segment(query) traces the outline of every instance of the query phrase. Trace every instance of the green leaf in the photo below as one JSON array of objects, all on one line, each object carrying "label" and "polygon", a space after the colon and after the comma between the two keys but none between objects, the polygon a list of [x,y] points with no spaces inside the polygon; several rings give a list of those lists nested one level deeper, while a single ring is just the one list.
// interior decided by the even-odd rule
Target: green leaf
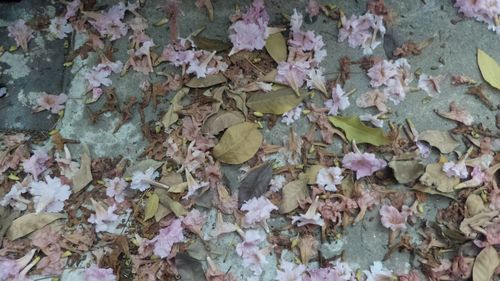
[{"label": "green leaf", "polygon": [[368,143],[377,146],[389,144],[389,139],[384,134],[383,130],[378,128],[372,128],[367,126],[362,123],[358,116],[348,117],[332,116],[328,118],[332,124],[337,127],[343,130],[346,136],[349,141],[355,140],[357,144],[364,143]]},{"label": "green leaf", "polygon": [[496,61],[482,50],[478,48],[477,58],[479,67],[482,75],[485,81],[487,82],[493,87],[500,89],[500,67]]},{"label": "green leaf", "polygon": [[144,221],[146,221],[149,219],[154,217],[158,209],[159,203],[159,198],[157,194],[156,193],[152,193],[149,197],[146,204],[145,208],[144,217]]},{"label": "green leaf", "polygon": [[288,213],[296,209],[299,205],[299,201],[304,199],[308,196],[308,192],[306,182],[302,180],[296,180],[291,182],[290,182],[283,187],[282,192],[282,196],[283,196],[279,211],[282,214]]},{"label": "green leaf", "polygon": [[278,33],[271,34],[266,41],[265,47],[270,56],[278,63],[286,60],[287,58],[287,46],[286,41],[284,37],[281,32],[276,32]]},{"label": "green leaf", "polygon": [[281,115],[289,111],[299,105],[302,101],[305,95],[297,96],[293,90],[289,87],[285,87],[278,90],[265,93],[256,93],[249,97],[246,104],[250,108],[255,111],[263,113],[268,113],[272,114]]},{"label": "green leaf", "polygon": [[482,250],[476,258],[473,268],[473,281],[490,281],[494,273],[496,268],[500,265],[500,258],[496,249],[492,246],[488,246]]},{"label": "green leaf", "polygon": [[224,163],[231,164],[240,164],[250,159],[258,150],[263,140],[263,137],[261,133],[257,128],[257,124],[249,122],[245,122],[233,126],[227,129],[217,145],[213,148],[213,154],[215,158]]}]

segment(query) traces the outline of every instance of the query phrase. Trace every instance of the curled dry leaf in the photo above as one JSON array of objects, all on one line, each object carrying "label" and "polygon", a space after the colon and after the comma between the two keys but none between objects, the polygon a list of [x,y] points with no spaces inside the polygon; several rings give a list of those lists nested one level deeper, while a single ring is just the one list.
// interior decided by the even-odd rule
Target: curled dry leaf
[{"label": "curled dry leaf", "polygon": [[334,126],[339,128],[343,130],[348,140],[351,141],[355,140],[359,144],[364,143],[368,143],[377,146],[384,145],[389,143],[389,139],[384,133],[382,129],[378,128],[372,128],[367,126],[362,123],[358,116],[347,117],[332,116],[328,118]]},{"label": "curled dry leaf", "polygon": [[476,230],[478,226],[484,227],[491,224],[494,219],[495,218],[499,216],[500,212],[496,210],[495,211],[483,212],[480,213],[472,217],[466,218],[464,218],[459,227],[459,230],[469,238],[473,238],[477,235]]},{"label": "curled dry leaf", "polygon": [[189,88],[183,88],[177,92],[171,102],[169,109],[162,118],[161,122],[165,129],[167,129],[178,120],[178,116],[177,112],[183,108],[181,104],[181,100],[188,94],[189,90]]},{"label": "curled dry leaf", "polygon": [[441,153],[448,153],[452,152],[455,148],[459,146],[459,143],[452,138],[448,132],[444,131],[431,130],[427,130],[420,133],[418,137],[418,141],[425,141],[430,144],[430,145],[439,149]]},{"label": "curled dry leaf", "polygon": [[216,73],[218,74],[208,75],[203,78],[199,78],[195,77],[190,80],[190,81],[186,83],[186,86],[190,88],[205,88],[220,84],[227,82],[227,80],[225,76],[221,73]]},{"label": "curled dry leaf", "polygon": [[259,197],[264,194],[267,190],[270,182],[272,178],[272,169],[270,163],[266,163],[251,170],[242,181],[239,187],[238,202],[240,206],[246,201],[255,197]]},{"label": "curled dry leaf", "polygon": [[472,273],[473,277],[473,281],[490,281],[494,273],[496,268],[500,265],[500,258],[498,253],[496,249],[492,246],[488,246],[482,250],[476,258],[473,267],[473,271]]},{"label": "curled dry leaf", "polygon": [[58,219],[66,218],[66,214],[56,213],[28,213],[14,220],[11,225],[7,231],[6,236],[8,239],[12,241],[25,236],[49,224]]},{"label": "curled dry leaf", "polygon": [[213,150],[213,154],[215,158],[224,163],[231,164],[240,164],[250,159],[258,150],[263,140],[263,136],[257,128],[257,124],[249,122],[246,122],[229,127],[226,131],[218,143]]},{"label": "curled dry leaf", "polygon": [[254,94],[249,97],[246,103],[249,108],[255,111],[263,113],[268,113],[272,114],[281,115],[289,111],[299,105],[302,101],[306,94],[302,93],[300,97],[296,95],[294,91],[291,88],[285,87],[278,90],[269,92],[267,93],[263,92]]},{"label": "curled dry leaf", "polygon": [[489,83],[493,87],[500,89],[500,67],[496,61],[486,53],[480,49],[478,49],[477,58],[478,64],[482,75],[485,81]]},{"label": "curled dry leaf", "polygon": [[269,54],[277,63],[285,61],[287,58],[287,46],[286,41],[284,37],[281,32],[277,32],[277,33],[272,34],[267,38],[265,46],[266,49]]},{"label": "curled dry leaf", "polygon": [[389,165],[392,169],[394,173],[395,178],[399,183],[404,184],[414,181],[424,173],[424,166],[419,161],[413,160],[408,160],[398,161],[397,160],[389,162]]},{"label": "curled dry leaf", "polygon": [[425,172],[420,178],[420,182],[425,185],[431,187],[435,187],[438,191],[446,193],[454,192],[454,186],[459,183],[460,179],[456,177],[448,177],[443,171],[442,164],[438,163],[433,163],[428,165],[427,166]]},{"label": "curled dry leaf", "polygon": [[83,189],[86,186],[92,181],[91,166],[91,162],[90,153],[88,148],[87,145],[83,145],[83,153],[81,157],[80,166],[79,170],[76,172],[72,179],[73,184],[72,185],[73,192],[76,193]]},{"label": "curled dry leaf", "polygon": [[299,201],[306,199],[308,196],[308,192],[306,182],[302,180],[297,180],[290,182],[283,187],[282,192],[282,200],[279,211],[282,214],[288,213],[296,209],[299,205]]},{"label": "curled dry leaf", "polygon": [[202,132],[209,135],[216,135],[222,131],[234,125],[242,123],[246,120],[243,114],[237,111],[229,111],[221,110],[214,115],[210,116],[202,126]]}]

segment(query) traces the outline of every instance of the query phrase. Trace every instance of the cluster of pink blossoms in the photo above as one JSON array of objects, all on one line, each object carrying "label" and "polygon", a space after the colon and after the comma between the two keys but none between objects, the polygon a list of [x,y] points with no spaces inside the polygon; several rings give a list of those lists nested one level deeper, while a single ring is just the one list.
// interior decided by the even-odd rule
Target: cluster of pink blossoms
[{"label": "cluster of pink blossoms", "polygon": [[475,1],[467,0],[457,0],[455,3],[455,7],[459,8],[459,12],[463,13],[467,17],[475,18],[478,21],[488,24],[488,28],[500,35],[500,2],[497,0],[479,0]]}]

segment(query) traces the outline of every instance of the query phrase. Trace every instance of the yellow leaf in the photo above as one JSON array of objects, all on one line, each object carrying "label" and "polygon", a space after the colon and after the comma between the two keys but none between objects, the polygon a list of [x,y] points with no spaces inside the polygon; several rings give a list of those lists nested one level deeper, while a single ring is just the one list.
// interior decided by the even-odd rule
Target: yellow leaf
[{"label": "yellow leaf", "polygon": [[250,96],[247,101],[246,105],[253,110],[262,113],[269,113],[279,115],[289,111],[294,108],[301,103],[305,95],[297,96],[291,88],[286,87],[278,90],[265,93],[257,93]]},{"label": "yellow leaf", "polygon": [[259,130],[257,129],[258,125],[250,122],[245,122],[230,127],[226,131],[218,143],[213,150],[213,154],[215,158],[224,163],[233,164],[240,164],[250,159],[257,151],[262,143],[263,137]]},{"label": "yellow leaf", "polygon": [[25,236],[45,226],[54,221],[59,219],[66,218],[66,214],[56,213],[29,213],[22,216],[13,221],[6,234],[7,238],[12,241]]},{"label": "yellow leaf", "polygon": [[478,49],[477,58],[479,67],[482,75],[485,81],[487,82],[493,87],[500,89],[500,67],[496,61],[483,51],[480,49]]},{"label": "yellow leaf", "polygon": [[159,203],[159,198],[157,194],[156,193],[152,193],[149,197],[146,204],[145,208],[144,219],[145,221],[149,219],[154,217],[158,209]]},{"label": "yellow leaf", "polygon": [[270,56],[278,63],[286,60],[287,56],[287,46],[286,41],[284,37],[281,32],[276,32],[278,33],[271,34],[266,41],[265,47]]},{"label": "yellow leaf", "polygon": [[279,212],[282,214],[288,213],[296,209],[299,205],[299,201],[304,199],[308,196],[308,192],[306,182],[301,180],[298,180],[287,183],[283,188],[282,191],[282,196],[283,196]]},{"label": "yellow leaf", "polygon": [[91,167],[91,162],[90,153],[88,147],[84,143],[83,148],[83,154],[81,155],[80,168],[75,174],[72,179],[73,183],[73,192],[76,193],[83,189],[86,186],[92,181],[93,177],[92,178]]},{"label": "yellow leaf", "polygon": [[476,258],[473,268],[473,281],[489,281],[493,275],[496,269],[500,264],[500,258],[498,253],[496,249],[492,246],[488,246],[482,250]]}]

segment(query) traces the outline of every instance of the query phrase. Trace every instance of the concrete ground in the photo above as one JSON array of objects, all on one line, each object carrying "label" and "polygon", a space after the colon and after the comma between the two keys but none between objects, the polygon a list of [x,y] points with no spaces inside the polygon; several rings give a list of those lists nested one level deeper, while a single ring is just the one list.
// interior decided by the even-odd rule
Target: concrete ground
[{"label": "concrete ground", "polygon": [[[96,124],[90,124],[83,97],[87,87],[83,73],[95,64],[96,55],[91,53],[87,59],[76,58],[71,67],[64,67],[69,51],[78,47],[84,40],[77,35],[67,42],[69,47],[65,49],[64,40],[49,40],[45,34],[38,33],[35,40],[30,42],[30,52],[6,52],[0,56],[0,82],[8,86],[8,96],[0,99],[0,131],[48,131],[56,127],[64,138],[77,140],[88,145],[93,157],[112,157],[121,155],[136,161],[146,145],[141,133],[138,113],[116,133],[112,132],[120,117],[115,113],[105,113]],[[464,74],[479,82],[482,78],[476,63],[476,49],[481,48],[500,61],[499,37],[495,33],[488,31],[486,25],[470,20],[462,20],[452,24],[459,16],[451,1],[430,0],[422,1],[410,1],[388,0],[385,4],[392,9],[394,17],[386,37],[400,45],[407,40],[422,41],[432,37],[433,41],[420,55],[408,58],[413,70],[434,75]],[[465,94],[467,88],[452,86],[447,79],[441,86],[441,93],[430,100],[423,91],[412,92],[400,106],[392,106],[394,113],[389,116],[389,120],[402,125],[406,119],[411,119],[418,130],[449,130],[455,126],[454,122],[442,118],[433,112],[437,109],[445,110],[453,100],[471,112],[476,122],[494,131],[496,112],[488,109],[483,103],[473,96]],[[388,232],[379,222],[378,212],[370,212],[362,223],[347,228],[340,237],[345,259],[355,267],[366,269],[375,261],[382,259],[387,250]],[[243,7],[248,5],[248,1],[217,0],[214,4],[215,20],[210,22],[205,11],[196,8],[193,1],[182,1],[183,15],[180,19],[180,35],[184,37],[204,26],[203,36],[227,41],[228,16],[232,14],[236,5]],[[327,78],[337,77],[339,57],[348,56],[354,61],[362,57],[362,52],[337,41],[338,30],[333,21],[320,16],[314,23],[305,23],[305,30],[313,30],[322,35],[327,47],[328,57],[322,65],[328,74]],[[7,49],[15,42],[7,36],[5,27],[18,18],[30,19],[38,12],[52,17],[60,5],[52,1],[21,1],[20,3],[0,4],[0,45]],[[65,93],[69,96],[64,117],[50,116],[46,113],[31,114],[32,102],[43,92],[54,94]],[[139,12],[151,22],[147,33],[153,37],[159,53],[168,40],[168,30],[164,27],[155,27],[151,25],[165,17],[157,8],[162,1],[146,1],[145,8]],[[122,104],[130,96],[140,96],[139,84],[146,78],[143,74],[130,71],[125,76],[113,75],[112,80],[119,100]],[[371,111],[355,107],[355,98],[369,89],[368,78],[362,70],[354,65],[351,77],[345,85],[345,90],[358,89],[351,98],[352,106],[344,111],[344,115],[359,115]],[[282,26],[282,14],[290,15],[295,7],[303,12],[306,1],[266,0],[272,25]],[[383,264],[398,273],[407,270],[413,262],[412,257],[405,253],[395,253]],[[344,10],[347,15],[365,13],[366,1],[331,1]],[[288,133],[288,126],[279,123],[271,130],[263,130],[267,143],[282,144],[282,136]],[[222,271],[229,269],[239,277],[243,277],[247,272],[241,267],[235,253],[231,253],[220,267]],[[434,221],[435,209],[448,205],[448,201],[440,197],[431,197],[426,206],[425,217]],[[156,121],[160,113],[165,111],[173,95],[167,95],[156,111],[149,110],[145,116],[148,121]],[[115,42],[116,53],[113,58],[126,62],[127,39],[125,37]],[[229,186],[237,187],[238,167],[225,166],[223,170],[232,181]],[[387,53],[391,53],[393,45],[387,43],[375,49],[375,55],[385,57]],[[292,125],[300,135],[307,131],[308,122],[304,118]],[[213,249],[221,252],[234,236],[214,242]],[[488,87],[487,92],[494,105],[500,104],[500,93]],[[275,262],[270,262],[262,280],[269,280],[275,271]],[[104,103],[104,97],[98,102],[89,107],[94,111]],[[70,145],[71,151],[79,151],[79,145]],[[116,3],[112,1],[98,1],[102,5]],[[330,149],[337,150],[340,145],[336,142]],[[279,217],[270,223],[279,225]],[[159,80],[157,76],[151,74],[152,81]],[[165,71],[175,71],[170,67]],[[222,256],[216,260],[221,263]]]}]

